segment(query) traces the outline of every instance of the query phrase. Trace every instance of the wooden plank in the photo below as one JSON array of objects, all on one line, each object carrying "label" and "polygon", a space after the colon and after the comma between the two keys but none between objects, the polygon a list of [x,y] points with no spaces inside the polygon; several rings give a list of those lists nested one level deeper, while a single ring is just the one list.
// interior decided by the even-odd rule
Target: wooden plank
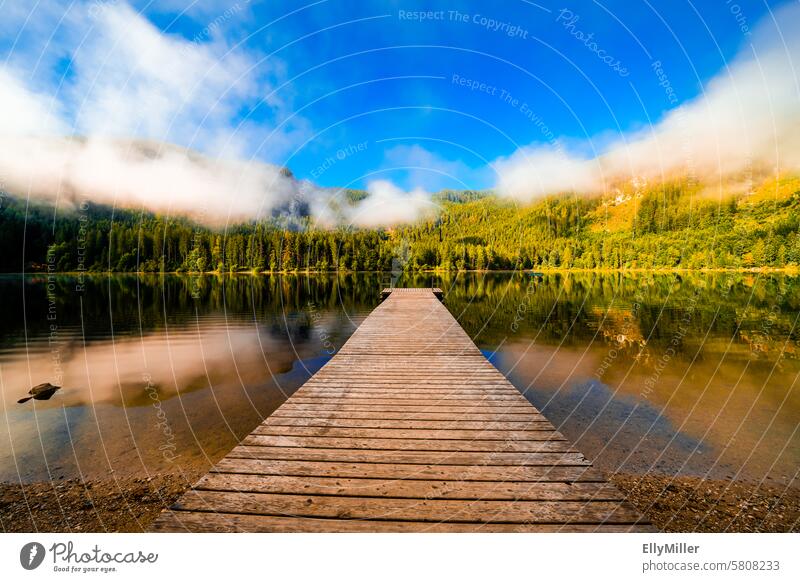
[{"label": "wooden plank", "polygon": [[491,466],[402,464],[396,465],[385,463],[355,463],[267,460],[225,457],[213,468],[213,472],[270,475],[316,476],[339,476],[343,478],[374,478],[417,480],[484,481],[555,482],[604,481],[603,475],[586,463],[575,466]]},{"label": "wooden plank", "polygon": [[416,418],[412,415],[424,415],[433,414],[440,418],[444,415],[451,417],[461,418],[471,414],[479,414],[485,417],[519,415],[528,416],[532,414],[538,414],[532,406],[509,406],[503,405],[497,406],[485,405],[449,406],[431,406],[407,403],[396,405],[378,406],[374,404],[355,404],[345,403],[333,405],[320,402],[303,403],[288,399],[285,404],[276,410],[273,414],[305,412],[311,414],[318,412],[339,412],[343,414],[353,412],[384,413],[386,412],[407,415],[411,418]]},{"label": "wooden plank", "polygon": [[334,357],[155,522],[154,531],[504,531],[653,531],[643,518],[603,476],[487,360],[430,289],[386,290],[385,299],[362,324]]},{"label": "wooden plank", "polygon": [[544,427],[540,429],[510,430],[479,430],[471,429],[463,430],[441,429],[437,430],[390,428],[349,428],[305,426],[277,426],[262,424],[253,431],[252,435],[301,436],[337,438],[341,437],[359,439],[413,439],[436,440],[452,440],[467,439],[479,441],[487,440],[502,441],[510,439],[517,440],[556,440],[562,438],[555,430],[549,427]]},{"label": "wooden plank", "polygon": [[293,396],[294,401],[298,403],[314,404],[314,403],[339,405],[344,404],[391,405],[412,405],[429,407],[440,406],[452,406],[475,407],[481,404],[488,406],[514,406],[523,410],[530,410],[529,405],[526,401],[513,398],[493,396],[477,397],[470,399],[466,397],[444,398],[440,397],[428,398],[415,396],[411,397],[400,395],[391,398],[381,395],[376,395],[372,397],[359,395],[348,395],[344,394],[333,396],[315,394],[310,396],[301,395]]},{"label": "wooden plank", "polygon": [[572,524],[504,524],[490,523],[486,524],[470,523],[424,523],[411,521],[335,519],[269,516],[214,512],[173,511],[168,509],[155,524],[152,531],[173,532],[211,532],[292,533],[312,532],[319,533],[344,532],[355,533],[395,533],[414,532],[437,533],[468,533],[472,532],[491,533],[607,533],[654,532],[654,528],[648,525]]},{"label": "wooden plank", "polygon": [[543,415],[531,412],[511,413],[482,413],[460,412],[456,413],[448,412],[421,412],[368,410],[364,411],[352,410],[326,409],[314,406],[310,409],[301,409],[294,407],[282,407],[266,420],[273,421],[296,419],[324,421],[342,419],[389,421],[445,421],[451,423],[455,423],[475,421],[492,422],[548,422]]},{"label": "wooden plank", "polygon": [[263,515],[392,520],[420,521],[424,522],[525,523],[634,524],[642,519],[635,509],[617,501],[608,502],[602,501],[581,502],[565,501],[504,501],[384,498],[342,497],[303,495],[280,495],[250,492],[246,493],[190,490],[177,501],[173,509],[189,511],[216,511]]},{"label": "wooden plank", "polygon": [[573,451],[547,451],[522,453],[508,452],[478,452],[374,450],[331,448],[274,447],[248,445],[238,445],[225,458],[247,458],[269,460],[293,460],[316,461],[382,463],[399,464],[458,465],[477,466],[481,465],[504,466],[527,466],[588,465],[589,463],[581,453]]},{"label": "wooden plank", "polygon": [[503,452],[522,452],[567,451],[571,450],[571,446],[566,439],[537,440],[527,439],[523,441],[501,440],[445,440],[423,439],[351,438],[316,437],[264,435],[251,434],[242,441],[242,444],[290,447],[346,448],[352,449],[394,450],[440,451]]},{"label": "wooden plank", "polygon": [[460,419],[432,420],[381,419],[349,418],[302,417],[296,418],[280,416],[274,416],[267,419],[262,426],[278,427],[283,426],[354,428],[387,429],[411,429],[444,430],[450,429],[463,430],[524,430],[528,429],[539,430],[554,430],[550,422],[538,418],[530,420],[512,421],[487,420],[477,421],[471,421]]},{"label": "wooden plank", "polygon": [[272,475],[266,480],[261,475],[243,474],[210,473],[201,479],[194,488],[201,490],[285,494],[302,494],[325,496],[419,498],[434,499],[556,501],[624,501],[619,490],[607,483],[520,482],[512,481],[453,481],[326,477],[322,476],[298,476]]},{"label": "wooden plank", "polygon": [[[421,400],[432,399],[436,401],[456,399],[460,400],[474,398],[515,401],[522,403],[521,394],[511,392],[505,389],[494,391],[490,391],[486,389],[461,389],[457,388],[440,390],[430,389],[418,389],[405,387],[401,389],[403,399]],[[338,398],[342,397],[378,399],[395,398],[399,397],[397,389],[377,388],[348,388],[336,387],[330,388],[313,386],[300,389],[294,394],[301,398]]]}]

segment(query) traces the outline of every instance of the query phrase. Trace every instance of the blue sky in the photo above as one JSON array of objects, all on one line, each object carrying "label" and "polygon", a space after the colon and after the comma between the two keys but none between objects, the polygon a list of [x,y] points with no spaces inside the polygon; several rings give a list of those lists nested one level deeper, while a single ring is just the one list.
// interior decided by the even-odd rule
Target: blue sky
[{"label": "blue sky", "polygon": [[372,2],[333,0],[313,2],[206,1],[125,2],[121,0],[36,4],[6,0],[2,6],[7,17],[0,27],[0,49],[5,58],[0,72],[16,92],[10,102],[34,104],[5,123],[22,124],[19,119],[36,118],[38,132],[144,138],[186,146],[212,156],[263,161],[291,168],[296,175],[324,186],[366,187],[373,180],[388,180],[402,189],[489,188],[499,183],[497,165],[523,153],[556,150],[581,161],[590,159],[666,120],[682,104],[694,102],[752,51],[756,28],[787,2],[732,1],[570,2],[416,2],[411,0]]},{"label": "blue sky", "polygon": [[[311,104],[302,113],[314,130],[307,143],[276,158],[260,152],[275,163],[287,162],[297,175],[307,177],[343,146],[364,143],[368,147],[321,173],[317,181],[323,185],[364,184],[365,176],[377,170],[408,188],[415,185],[411,173],[431,186],[484,188],[492,185],[492,173],[477,171],[489,160],[510,154],[520,146],[547,140],[520,108],[525,102],[556,136],[570,142],[594,138],[599,149],[605,139],[648,124],[673,107],[650,65],[660,60],[680,102],[697,97],[704,82],[718,73],[749,40],[725,2],[688,3],[674,0],[648,3],[630,2],[540,2],[539,7],[523,2],[403,2],[324,2],[298,12],[266,28],[261,27],[305,3],[255,3],[223,23],[228,37],[259,53],[274,55],[285,65],[286,96],[296,107]],[[174,13],[148,14],[160,29],[192,38],[219,14],[210,9],[176,18]],[[630,75],[622,77],[566,30],[564,7],[579,17],[576,29],[594,34],[598,45],[624,64]],[[430,172],[386,169],[395,166],[425,164],[415,145],[451,163],[446,167],[476,169],[465,173],[466,183]],[[738,2],[750,28],[768,12],[764,2]],[[478,15],[520,27],[523,33],[513,36],[490,30]],[[453,75],[497,88],[494,95],[453,83]],[[402,14],[427,10],[441,11],[440,20],[415,21]],[[455,4],[468,21],[458,20],[448,7]],[[502,98],[504,90],[520,103],[516,108]]]}]

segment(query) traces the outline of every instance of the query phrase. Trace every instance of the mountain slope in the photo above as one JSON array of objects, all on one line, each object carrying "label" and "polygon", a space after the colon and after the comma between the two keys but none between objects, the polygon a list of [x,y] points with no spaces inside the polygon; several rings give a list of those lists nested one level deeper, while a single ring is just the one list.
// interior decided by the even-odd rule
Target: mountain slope
[{"label": "mountain slope", "polygon": [[[290,226],[280,218],[214,229],[183,218],[97,206],[59,212],[48,206],[33,206],[5,194],[0,200],[0,271],[13,272],[24,270],[201,271],[383,270],[553,268],[725,268],[792,267],[800,265],[800,177],[791,176],[767,180],[743,193],[733,188],[712,197],[708,186],[679,180],[652,186],[629,184],[606,197],[554,196],[524,205],[484,192],[444,192],[433,196],[440,209],[436,217],[410,225],[388,229],[316,229],[300,215]],[[347,196],[367,196],[354,191]]]}]

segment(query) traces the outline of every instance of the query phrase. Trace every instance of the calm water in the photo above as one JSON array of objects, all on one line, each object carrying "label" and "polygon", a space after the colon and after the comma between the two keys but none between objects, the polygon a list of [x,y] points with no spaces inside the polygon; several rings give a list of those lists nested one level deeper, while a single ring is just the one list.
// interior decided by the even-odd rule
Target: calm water
[{"label": "calm water", "polygon": [[[387,283],[380,274],[342,276],[224,277],[155,276],[39,277],[0,276],[0,388],[4,415],[0,432],[0,480],[32,480],[180,472],[195,474],[222,456],[326,362],[377,303],[378,290]],[[679,473],[795,484],[800,460],[800,337],[796,326],[800,312],[800,279],[783,276],[728,274],[691,275],[577,274],[466,274],[455,276],[407,276],[399,286],[440,286],[447,292],[445,304],[500,370],[588,456],[606,471]],[[46,381],[63,387],[51,399],[16,403],[34,385]]]}]

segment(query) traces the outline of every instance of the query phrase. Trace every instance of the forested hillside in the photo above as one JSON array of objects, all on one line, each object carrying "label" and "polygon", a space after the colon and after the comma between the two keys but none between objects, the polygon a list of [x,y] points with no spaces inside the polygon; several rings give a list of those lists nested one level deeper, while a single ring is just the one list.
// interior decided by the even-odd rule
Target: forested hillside
[{"label": "forested hillside", "polygon": [[439,216],[416,224],[388,229],[315,229],[308,218],[299,217],[290,228],[277,219],[216,229],[194,223],[188,219],[87,205],[71,210],[33,206],[4,193],[0,199],[0,269],[5,272],[40,270],[71,271],[280,271],[477,269],[620,268],[732,268],[800,266],[800,178],[788,177],[767,181],[747,194],[709,196],[707,188],[678,181],[647,188],[628,187],[602,198],[571,195],[551,197],[523,205],[487,193],[469,192],[441,192],[433,198],[439,205]]}]

